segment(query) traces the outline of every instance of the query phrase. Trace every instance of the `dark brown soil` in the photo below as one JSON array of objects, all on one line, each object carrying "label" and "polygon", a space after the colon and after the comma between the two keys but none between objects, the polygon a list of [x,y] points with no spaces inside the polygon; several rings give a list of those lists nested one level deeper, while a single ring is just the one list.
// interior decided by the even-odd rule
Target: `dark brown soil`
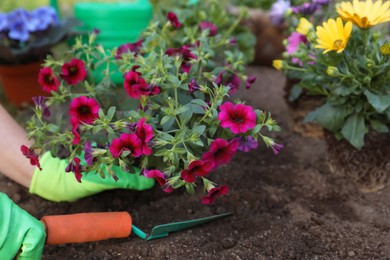
[{"label": "dark brown soil", "polygon": [[277,157],[269,150],[263,147],[255,151],[237,154],[229,165],[214,173],[217,183],[230,185],[230,194],[217,199],[216,204],[209,206],[202,205],[199,201],[201,196],[192,196],[180,191],[168,195],[162,192],[158,186],[149,191],[139,192],[123,190],[109,191],[72,203],[53,203],[29,194],[27,190],[4,177],[0,176],[0,190],[6,193],[17,203],[37,218],[46,215],[101,211],[127,211],[131,213],[134,223],[142,229],[149,230],[157,224],[213,215],[226,212],[234,212],[233,216],[181,232],[172,234],[168,237],[147,242],[133,235],[124,239],[112,239],[98,242],[52,246],[45,246],[43,259],[390,259],[390,188],[388,187],[377,193],[361,193],[351,184],[331,174],[326,163],[325,144],[323,138],[311,138],[294,133],[286,104],[283,98],[284,77],[278,72],[270,68],[262,67],[250,67],[249,72],[257,75],[257,82],[249,92],[242,88],[239,95],[249,104],[259,108],[269,110],[284,129],[274,137],[286,146]]}]

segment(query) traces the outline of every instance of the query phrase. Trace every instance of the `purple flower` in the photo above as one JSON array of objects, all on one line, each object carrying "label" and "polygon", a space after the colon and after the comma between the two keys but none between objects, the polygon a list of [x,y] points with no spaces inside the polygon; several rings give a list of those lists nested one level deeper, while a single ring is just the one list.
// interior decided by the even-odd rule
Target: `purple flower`
[{"label": "purple flower", "polygon": [[304,35],[300,34],[296,32],[293,32],[288,38],[288,44],[286,48],[288,54],[290,54],[290,55],[296,52],[298,48],[300,43],[307,43],[307,37]]},{"label": "purple flower", "polygon": [[42,111],[42,115],[47,118],[50,117],[51,114],[49,109],[48,108],[45,103],[46,97],[42,96],[34,96],[33,99],[33,101],[37,109],[41,109]]},{"label": "purple flower", "polygon": [[142,39],[132,43],[127,43],[120,46],[117,50],[115,57],[115,59],[120,59],[122,54],[126,53],[131,52],[135,55],[133,56],[137,56],[140,50],[143,46],[143,39]]},{"label": "purple flower", "polygon": [[93,164],[94,157],[92,153],[93,151],[92,147],[90,142],[86,142],[84,145],[84,158],[87,164],[90,166]]},{"label": "purple flower", "polygon": [[[217,76],[215,80],[215,83],[218,85],[222,84],[230,88],[229,93],[231,95],[235,93],[239,88],[240,82],[241,84],[241,79],[236,75],[238,74],[228,72],[223,70]],[[228,76],[225,75],[230,75]]]},{"label": "purple flower", "polygon": [[313,3],[321,5],[326,5],[330,3],[330,0],[313,0]]},{"label": "purple flower", "polygon": [[229,39],[229,44],[232,45],[236,45],[237,43],[237,39],[234,37],[233,37]]},{"label": "purple flower", "polygon": [[253,85],[256,80],[256,76],[247,76],[245,85],[246,87],[246,89],[250,89],[252,85]]},{"label": "purple flower", "polygon": [[284,21],[284,17],[286,12],[290,7],[290,1],[286,0],[278,0],[278,1],[272,4],[270,12],[270,18],[273,24],[278,25],[279,25]]},{"label": "purple flower", "polygon": [[284,146],[281,144],[277,144],[276,142],[272,142],[274,143],[271,143],[271,147],[275,155],[277,155],[280,151],[281,150],[282,150]]},{"label": "purple flower", "polygon": [[197,56],[190,51],[189,46],[183,45],[182,47],[178,48],[168,48],[165,53],[166,55],[171,56],[176,55],[180,55],[182,58],[181,68],[183,71],[184,72],[188,74],[190,70],[192,65],[190,62],[190,60],[197,60]]},{"label": "purple flower", "polygon": [[8,22],[7,15],[0,13],[0,32],[1,32],[7,28],[8,26]]},{"label": "purple flower", "polygon": [[26,25],[23,21],[24,20],[20,20],[17,22],[15,22],[11,24],[9,29],[8,36],[10,38],[14,40],[18,40],[24,42],[28,40],[30,36],[29,31]]},{"label": "purple flower", "polygon": [[31,12],[31,16],[39,22],[33,31],[45,30],[50,26],[55,23],[59,23],[59,20],[56,13],[55,9],[52,7],[47,6],[43,6],[36,9]]},{"label": "purple flower", "polygon": [[294,13],[306,15],[310,15],[314,13],[318,10],[319,6],[318,4],[314,3],[303,3],[302,5],[296,6],[291,7],[291,8]]},{"label": "purple flower", "polygon": [[239,143],[237,149],[237,150],[245,152],[249,152],[251,150],[257,149],[258,145],[258,142],[254,140],[252,136],[247,136],[249,137],[239,137],[238,139]]},{"label": "purple flower", "polygon": [[196,91],[201,89],[201,86],[197,83],[195,79],[194,78],[188,83],[188,87],[191,94]]}]

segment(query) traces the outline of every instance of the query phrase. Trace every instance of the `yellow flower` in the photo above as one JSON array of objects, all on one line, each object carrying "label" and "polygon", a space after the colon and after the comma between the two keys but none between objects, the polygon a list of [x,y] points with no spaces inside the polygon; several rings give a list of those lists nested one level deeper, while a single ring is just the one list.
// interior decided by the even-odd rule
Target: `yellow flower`
[{"label": "yellow flower", "polygon": [[380,48],[380,52],[384,55],[390,55],[390,44],[388,43],[383,44]]},{"label": "yellow flower", "polygon": [[275,60],[273,60],[273,64],[272,64],[275,69],[280,70],[283,68],[283,61],[279,59]]},{"label": "yellow flower", "polygon": [[334,77],[338,75],[339,75],[339,71],[337,67],[332,66],[328,66],[326,71],[329,76]]},{"label": "yellow flower", "polygon": [[338,17],[337,20],[330,18],[327,22],[323,22],[323,26],[317,26],[316,30],[317,40],[318,45],[315,46],[315,48],[325,49],[326,50],[322,53],[326,53],[333,50],[341,53],[345,48],[351,35],[352,27],[353,26],[351,22],[347,22],[344,27],[341,17]]},{"label": "yellow flower", "polygon": [[313,24],[308,21],[307,19],[302,17],[301,19],[300,17],[299,23],[296,29],[297,32],[303,35],[307,36],[309,32],[313,27]]},{"label": "yellow flower", "polygon": [[337,5],[336,9],[339,15],[346,21],[350,21],[361,28],[369,28],[380,23],[390,21],[390,1],[386,0],[382,5],[382,0],[378,0],[374,2],[374,4],[372,0],[361,1],[357,0],[353,0],[353,3],[349,2],[343,2]]}]

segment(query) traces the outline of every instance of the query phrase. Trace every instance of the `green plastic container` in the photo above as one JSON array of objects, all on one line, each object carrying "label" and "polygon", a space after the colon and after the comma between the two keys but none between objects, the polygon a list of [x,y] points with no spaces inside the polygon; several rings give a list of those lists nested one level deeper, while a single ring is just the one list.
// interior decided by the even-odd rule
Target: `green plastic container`
[{"label": "green plastic container", "polygon": [[[134,1],[102,2],[80,2],[75,4],[74,11],[75,18],[83,23],[82,27],[79,27],[78,30],[85,31],[92,31],[95,29],[101,30],[95,43],[101,44],[106,49],[110,49],[118,47],[123,44],[135,42],[139,39],[140,35],[147,27],[152,17],[153,12],[152,7],[148,0],[134,0]],[[111,79],[117,84],[123,84],[123,75],[119,72],[112,75]],[[95,78],[98,80],[103,77],[103,67],[101,71],[96,71]],[[116,66],[110,66],[112,71],[117,70]]]}]

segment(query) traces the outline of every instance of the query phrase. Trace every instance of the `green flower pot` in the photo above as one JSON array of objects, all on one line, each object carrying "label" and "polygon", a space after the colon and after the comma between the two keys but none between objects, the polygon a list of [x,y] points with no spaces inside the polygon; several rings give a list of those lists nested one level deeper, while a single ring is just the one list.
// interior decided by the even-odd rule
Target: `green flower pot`
[{"label": "green flower pot", "polygon": [[[123,44],[134,42],[138,40],[143,30],[146,29],[152,17],[153,12],[152,7],[148,0],[135,0],[126,2],[122,1],[114,2],[84,2],[76,3],[74,7],[74,12],[75,18],[82,22],[82,27],[79,27],[78,30],[91,32],[95,29],[101,30],[95,43],[101,44],[106,49],[110,49],[118,47]],[[111,78],[115,84],[123,84],[123,75],[119,72],[112,74]],[[103,67],[101,70],[97,70],[94,75],[97,81],[101,80],[103,76]],[[118,70],[117,66],[112,65],[109,70],[113,71]]]}]

